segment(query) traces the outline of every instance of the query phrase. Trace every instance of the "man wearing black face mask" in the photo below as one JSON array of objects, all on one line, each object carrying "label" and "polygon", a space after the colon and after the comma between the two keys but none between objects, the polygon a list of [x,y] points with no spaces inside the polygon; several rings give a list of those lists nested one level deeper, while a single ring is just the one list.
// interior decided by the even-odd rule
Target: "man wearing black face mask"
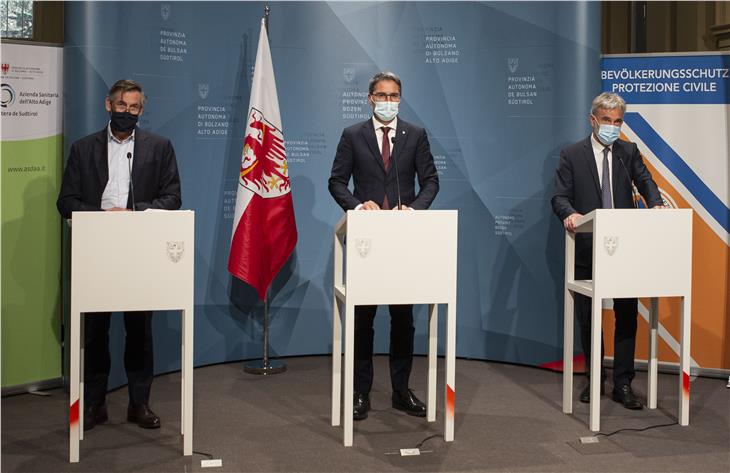
[{"label": "man wearing black face mask", "polygon": [[[149,208],[175,210],[181,207],[180,181],[174,149],[168,139],[136,127],[139,116],[143,113],[145,96],[140,85],[132,80],[119,80],[110,89],[104,105],[110,116],[110,121],[104,129],[72,143],[56,206],[64,218],[71,218],[74,211],[112,211],[145,210]],[[126,336],[124,362],[128,381],[129,401],[127,420],[144,428],[160,428],[160,419],[148,406],[153,373],[153,351],[151,322],[152,312],[124,313]],[[85,316],[84,429],[88,430],[108,420],[105,398],[110,364],[108,336],[110,320],[109,312]]]}]

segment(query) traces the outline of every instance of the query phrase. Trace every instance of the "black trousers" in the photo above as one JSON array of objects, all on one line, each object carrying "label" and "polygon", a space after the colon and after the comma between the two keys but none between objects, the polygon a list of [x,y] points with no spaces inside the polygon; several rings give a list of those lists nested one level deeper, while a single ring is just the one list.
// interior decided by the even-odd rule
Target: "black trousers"
[{"label": "black trousers", "polygon": [[[634,365],[635,347],[637,327],[638,301],[635,297],[626,299],[613,299],[615,318],[614,355],[613,382],[615,386],[630,385],[635,375]],[[586,368],[590,371],[591,327],[592,317],[591,298],[575,293],[575,312],[580,328],[581,341],[586,360]],[[575,266],[575,279],[592,279],[591,267]],[[604,357],[604,350],[603,333],[601,333],[601,365]]]},{"label": "black trousers", "polygon": [[[148,403],[153,376],[152,311],[144,312],[124,312],[124,320],[126,335],[125,344],[124,363],[128,381],[129,405],[136,406]],[[111,361],[109,350],[110,313],[92,313],[84,315],[84,403],[86,408],[99,406],[105,402]]]},{"label": "black trousers", "polygon": [[[391,384],[394,392],[407,390],[412,365],[414,332],[413,319],[413,305],[390,305],[390,349],[389,353]],[[373,377],[373,340],[374,336],[373,323],[378,306],[356,306],[355,310],[354,381],[354,391],[367,394],[371,391]]]}]

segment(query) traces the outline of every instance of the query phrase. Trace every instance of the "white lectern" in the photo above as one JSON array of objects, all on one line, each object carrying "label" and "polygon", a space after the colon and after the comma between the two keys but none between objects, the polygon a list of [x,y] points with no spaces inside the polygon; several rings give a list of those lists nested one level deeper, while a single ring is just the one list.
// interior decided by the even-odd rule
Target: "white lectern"
[{"label": "white lectern", "polygon": [[183,436],[183,455],[192,455],[193,386],[194,228],[194,213],[190,211],[147,211],[142,212],[74,212],[72,218],[71,272],[70,383],[70,462],[79,462],[79,440],[83,438],[83,331],[82,314],[92,312],[159,310],[182,310],[182,335],[181,432]]},{"label": "white lectern", "polygon": [[457,259],[457,228],[458,212],[454,210],[429,210],[425,211],[348,211],[335,227],[334,244],[334,267],[332,389],[332,426],[340,426],[341,402],[342,315],[345,324],[344,409],[344,446],[353,446],[353,428],[354,309],[356,305],[428,304],[429,334],[427,420],[432,423],[435,419],[438,304],[446,304],[446,363],[444,441],[453,441],[454,435],[456,297]]},{"label": "white lectern", "polygon": [[[593,233],[593,280],[574,280],[575,234],[566,232],[563,380],[563,413],[572,414],[574,292],[592,298],[592,311],[590,373],[599,373],[602,319],[602,299],[613,298],[652,297],[649,325],[649,346],[647,408],[656,409],[657,387],[657,332],[658,326],[657,297],[682,297],[681,319],[678,423],[684,426],[688,425],[689,400],[692,248],[692,211],[688,209],[642,209],[598,209],[581,218],[576,227],[576,233]],[[591,432],[600,430],[600,376],[590,376],[590,406],[589,423]]]}]

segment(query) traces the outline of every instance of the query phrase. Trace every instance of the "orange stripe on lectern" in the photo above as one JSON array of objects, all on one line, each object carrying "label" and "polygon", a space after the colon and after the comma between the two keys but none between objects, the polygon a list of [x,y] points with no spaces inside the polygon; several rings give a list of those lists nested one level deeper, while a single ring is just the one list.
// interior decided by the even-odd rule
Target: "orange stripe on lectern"
[{"label": "orange stripe on lectern", "polygon": [[455,396],[455,391],[451,386],[447,385],[446,390],[446,414],[449,418],[453,418],[454,414]]},{"label": "orange stripe on lectern", "polygon": [[685,372],[682,373],[683,377],[683,394],[685,398],[689,398],[690,388],[690,379],[689,375]]},{"label": "orange stripe on lectern", "polygon": [[79,422],[79,400],[76,400],[70,407],[70,425],[73,425]]}]

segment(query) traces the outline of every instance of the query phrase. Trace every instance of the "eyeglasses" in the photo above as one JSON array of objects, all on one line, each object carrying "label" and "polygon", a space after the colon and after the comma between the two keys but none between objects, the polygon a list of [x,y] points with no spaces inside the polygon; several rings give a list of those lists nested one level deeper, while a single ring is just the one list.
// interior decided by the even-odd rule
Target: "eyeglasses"
[{"label": "eyeglasses", "polygon": [[401,98],[400,93],[387,93],[380,92],[371,94],[375,102],[382,102],[386,101],[395,102],[400,102]]},{"label": "eyeglasses", "polygon": [[122,112],[128,112],[134,115],[139,115],[142,109],[142,105],[138,104],[127,105],[124,101],[118,101],[113,103],[114,111],[121,113]]}]

